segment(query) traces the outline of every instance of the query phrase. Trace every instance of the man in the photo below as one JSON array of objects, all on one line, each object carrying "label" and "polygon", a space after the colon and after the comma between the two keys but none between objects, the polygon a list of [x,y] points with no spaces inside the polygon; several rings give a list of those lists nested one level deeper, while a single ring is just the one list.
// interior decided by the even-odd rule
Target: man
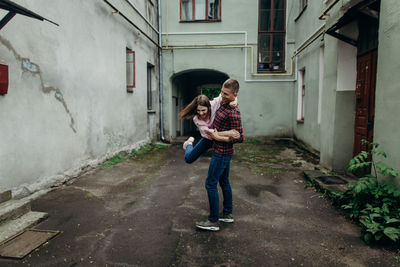
[{"label": "man", "polygon": [[[239,84],[237,80],[229,79],[224,82],[221,91],[222,100],[220,108],[217,110],[213,125],[214,131],[210,130],[207,132],[213,140],[212,153],[208,174],[205,186],[207,191],[210,208],[210,213],[207,220],[202,222],[196,222],[196,227],[206,230],[219,231],[218,221],[233,223],[233,217],[232,192],[229,180],[230,161],[234,152],[233,145],[235,143],[243,141],[243,132],[239,107],[232,107],[228,104],[236,99],[239,89]],[[231,130],[236,129],[240,135],[238,138],[228,137],[218,135],[218,132]],[[219,215],[219,198],[217,185],[219,182],[223,195],[223,212],[221,218]]]}]

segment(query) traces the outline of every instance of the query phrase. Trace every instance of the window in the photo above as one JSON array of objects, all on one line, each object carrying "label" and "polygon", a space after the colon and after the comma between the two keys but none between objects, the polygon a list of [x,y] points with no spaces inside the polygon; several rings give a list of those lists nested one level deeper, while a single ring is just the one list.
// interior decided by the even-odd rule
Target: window
[{"label": "window", "polygon": [[180,18],[181,21],[219,21],[221,16],[221,9],[220,0],[180,0],[180,7],[181,11]]},{"label": "window", "polygon": [[285,0],[259,0],[259,15],[258,38],[258,63],[257,68],[258,72],[282,72],[285,68],[285,46],[286,24],[285,14],[286,12],[286,7]]},{"label": "window", "polygon": [[297,122],[301,122],[300,123],[304,122],[304,118],[305,96],[305,68],[304,68],[299,71],[298,88],[298,109]]},{"label": "window", "polygon": [[133,92],[133,88],[135,88],[135,52],[128,48],[126,48],[126,77],[127,91],[129,92]]},{"label": "window", "polygon": [[153,108],[153,104],[152,97],[153,99],[152,92],[152,72],[155,66],[149,63],[147,65],[147,108],[148,110],[152,110]]}]

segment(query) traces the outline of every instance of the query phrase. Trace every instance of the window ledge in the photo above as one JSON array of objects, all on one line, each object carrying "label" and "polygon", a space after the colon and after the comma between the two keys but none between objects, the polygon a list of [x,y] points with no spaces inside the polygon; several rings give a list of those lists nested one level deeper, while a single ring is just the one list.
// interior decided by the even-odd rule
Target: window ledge
[{"label": "window ledge", "polygon": [[306,9],[308,5],[306,5],[301,11],[298,15],[294,20],[296,23],[298,19],[299,19]]},{"label": "window ledge", "polygon": [[300,119],[296,120],[297,123],[300,124],[304,124],[304,119]]},{"label": "window ledge", "polygon": [[221,19],[217,19],[219,20],[181,20],[178,22],[183,23],[208,23],[221,22]]}]

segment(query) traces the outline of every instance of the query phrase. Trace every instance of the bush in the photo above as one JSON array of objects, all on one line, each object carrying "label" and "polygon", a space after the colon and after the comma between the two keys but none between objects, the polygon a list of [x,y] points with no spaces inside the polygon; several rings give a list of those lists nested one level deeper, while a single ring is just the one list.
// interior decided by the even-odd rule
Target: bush
[{"label": "bush", "polygon": [[380,156],[387,157],[385,151],[377,150],[378,144],[374,143],[368,143],[369,151],[363,151],[351,160],[349,166],[349,171],[355,171],[365,169],[367,166],[372,168],[374,175],[370,174],[365,175],[357,181],[349,184],[349,190],[340,195],[337,202],[342,204],[342,208],[349,211],[350,217],[359,223],[363,240],[368,243],[384,240],[390,240],[394,242],[399,242],[400,238],[400,192],[394,183],[382,180],[378,181],[378,174],[385,176],[390,175],[396,177],[398,176],[398,172],[380,161],[375,163],[373,156]]}]

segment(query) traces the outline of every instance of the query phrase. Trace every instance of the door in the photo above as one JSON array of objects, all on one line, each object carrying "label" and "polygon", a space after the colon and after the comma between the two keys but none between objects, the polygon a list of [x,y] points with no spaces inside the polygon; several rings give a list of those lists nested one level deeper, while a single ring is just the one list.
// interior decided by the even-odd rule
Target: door
[{"label": "door", "polygon": [[374,112],[375,100],[376,69],[377,63],[377,50],[375,49],[364,54],[358,57],[357,62],[356,98],[355,126],[354,131],[354,137],[353,156],[358,154],[363,150],[368,150],[367,144],[361,142],[361,140],[365,140],[369,142],[373,141]]}]

